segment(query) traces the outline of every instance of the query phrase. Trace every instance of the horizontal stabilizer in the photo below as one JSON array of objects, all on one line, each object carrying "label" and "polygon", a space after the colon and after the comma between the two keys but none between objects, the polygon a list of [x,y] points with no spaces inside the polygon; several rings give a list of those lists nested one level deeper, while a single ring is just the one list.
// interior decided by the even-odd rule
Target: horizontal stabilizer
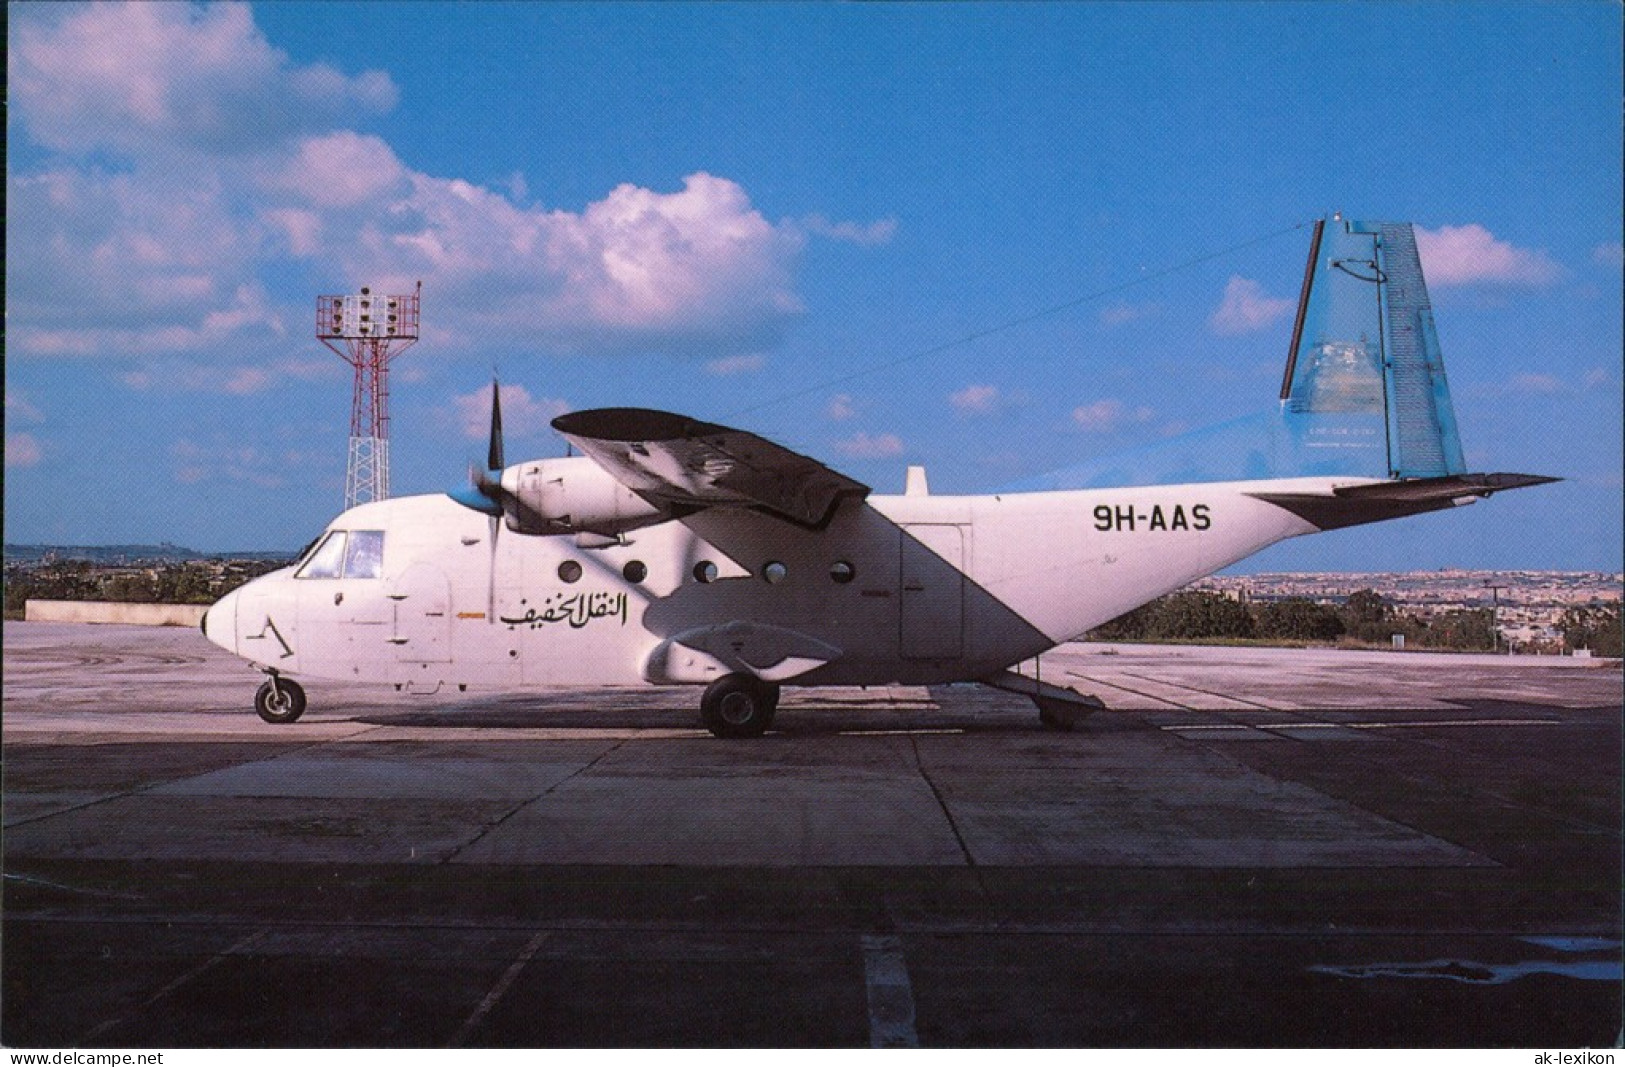
[{"label": "horizontal stabilizer", "polygon": [[1333,488],[1328,494],[1293,492],[1256,492],[1248,495],[1288,510],[1323,530],[1339,528],[1437,510],[1491,496],[1497,492],[1556,482],[1561,478],[1513,473],[1472,473],[1425,478],[1367,483]]},{"label": "horizontal stabilizer", "polygon": [[818,528],[828,523],[841,499],[866,497],[870,488],[822,464],[751,433],[664,412],[645,409],[613,408],[568,413],[553,420],[552,427],[626,486],[656,506],[680,511],[727,505],[757,508],[804,527]]},{"label": "horizontal stabilizer", "polygon": [[1339,487],[1333,491],[1339,497],[1355,500],[1378,500],[1398,502],[1450,501],[1466,496],[1487,497],[1496,492],[1562,481],[1557,477],[1509,473],[1476,473]]}]

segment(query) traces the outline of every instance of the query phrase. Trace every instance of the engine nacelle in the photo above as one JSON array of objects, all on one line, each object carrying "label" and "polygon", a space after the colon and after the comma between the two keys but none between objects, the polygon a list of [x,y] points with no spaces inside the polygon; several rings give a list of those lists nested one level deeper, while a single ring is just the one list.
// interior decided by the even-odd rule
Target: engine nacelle
[{"label": "engine nacelle", "polygon": [[522,534],[543,535],[582,533],[612,537],[631,530],[663,521],[670,515],[627,488],[587,456],[532,461],[505,468],[500,482],[518,506],[505,509],[507,528]]}]

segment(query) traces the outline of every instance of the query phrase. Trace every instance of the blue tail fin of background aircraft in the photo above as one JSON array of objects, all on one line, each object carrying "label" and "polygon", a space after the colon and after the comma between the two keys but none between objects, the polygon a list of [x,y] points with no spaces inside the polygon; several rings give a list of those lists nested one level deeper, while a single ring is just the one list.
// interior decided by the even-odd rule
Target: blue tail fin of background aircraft
[{"label": "blue tail fin of background aircraft", "polygon": [[1278,410],[1189,434],[1135,452],[1044,475],[1021,485],[1025,489],[1062,489],[1319,476],[1344,476],[1401,479],[1441,477],[1465,473],[1461,446],[1413,230],[1410,223],[1365,223],[1336,217],[1316,222]]}]

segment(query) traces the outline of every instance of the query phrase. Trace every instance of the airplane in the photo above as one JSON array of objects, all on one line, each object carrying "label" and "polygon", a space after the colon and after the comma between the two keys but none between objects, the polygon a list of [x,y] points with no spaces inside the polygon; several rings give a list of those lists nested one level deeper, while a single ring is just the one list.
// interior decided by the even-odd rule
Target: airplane
[{"label": "airplane", "polygon": [[1316,221],[1278,406],[1257,415],[985,495],[932,495],[922,468],[909,468],[903,494],[889,496],[754,433],[661,411],[616,407],[563,414],[551,426],[580,454],[505,464],[498,385],[494,381],[486,468],[458,491],[366,502],[339,515],[294,565],[253,580],[212,604],[201,623],[205,637],[269,675],[254,702],[267,723],[293,723],[308,704],[300,679],[379,682],[412,693],[570,686],[701,686],[701,722],[719,738],[759,737],[772,725],[783,686],[980,683],[1031,697],[1045,726],[1065,730],[1103,704],[1091,696],[1015,668],[1115,617],[1287,538],[1470,504],[1497,492],[1559,480],[1538,475],[1467,472],[1412,226],[1332,217]]}]

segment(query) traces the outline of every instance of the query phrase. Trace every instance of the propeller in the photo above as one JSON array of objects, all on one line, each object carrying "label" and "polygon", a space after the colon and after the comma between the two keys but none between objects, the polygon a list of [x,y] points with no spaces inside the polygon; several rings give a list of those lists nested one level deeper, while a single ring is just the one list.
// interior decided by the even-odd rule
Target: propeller
[{"label": "propeller", "polygon": [[500,390],[498,380],[493,376],[491,418],[486,469],[482,471],[474,464],[470,465],[469,485],[448,491],[448,496],[464,506],[489,516],[489,555],[487,623],[495,625],[495,570],[499,535],[507,506],[513,496],[501,484],[502,472],[505,466],[500,404]]},{"label": "propeller", "polygon": [[511,496],[501,485],[501,475],[505,466],[500,403],[500,391],[498,381],[493,377],[491,419],[486,469],[482,471],[474,464],[470,464],[469,485],[448,491],[448,495],[462,505],[496,518],[503,517],[506,503]]},{"label": "propeller", "polygon": [[492,405],[488,451],[487,469],[492,472],[500,472],[505,467],[500,405],[500,393],[497,379],[493,376]]}]

